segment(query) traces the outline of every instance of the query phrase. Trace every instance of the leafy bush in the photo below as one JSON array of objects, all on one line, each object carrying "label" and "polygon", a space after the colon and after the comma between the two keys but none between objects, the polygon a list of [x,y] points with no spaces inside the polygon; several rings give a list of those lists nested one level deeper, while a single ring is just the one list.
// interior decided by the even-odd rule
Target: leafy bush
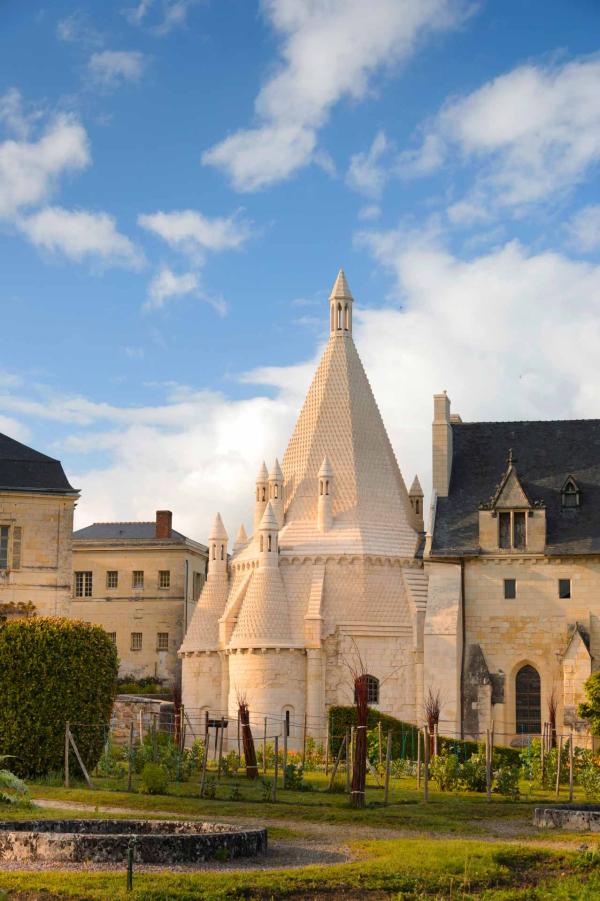
[{"label": "leafy bush", "polygon": [[272,800],[272,790],[273,782],[269,779],[263,778],[259,781],[261,782],[262,796],[262,802],[268,802]]},{"label": "leafy bush", "polygon": [[470,756],[462,765],[460,775],[460,784],[467,790],[478,792],[482,792],[486,790],[486,766],[485,753],[481,751]]},{"label": "leafy bush", "polygon": [[236,782],[231,787],[230,792],[228,798],[229,801],[243,801],[243,796],[240,787]]},{"label": "leafy bush", "polygon": [[[31,804],[29,790],[25,783],[9,770],[4,768],[0,770],[0,804],[7,804],[23,806],[28,806]],[[0,763],[7,759],[8,755],[0,756]]]},{"label": "leafy bush", "polygon": [[117,682],[117,690],[119,694],[148,695],[163,694],[169,694],[163,687],[162,682],[154,678],[148,677],[136,678],[130,674],[119,678]]},{"label": "leafy bush", "polygon": [[118,662],[115,646],[101,627],[67,619],[35,617],[0,624],[0,752],[14,757],[13,771],[22,776],[35,776],[62,769],[64,760],[65,722],[84,723],[85,727],[73,726],[72,730],[84,763],[90,769],[96,765],[102,751],[104,735],[101,726],[109,721],[116,690]]},{"label": "leafy bush", "polygon": [[462,769],[456,756],[452,754],[446,748],[430,761],[430,773],[431,777],[436,783],[441,791],[452,791],[458,786],[461,770]]},{"label": "leafy bush", "polygon": [[216,779],[212,776],[207,776],[205,782],[203,796],[205,799],[212,800],[216,799],[217,784]]},{"label": "leafy bush", "polygon": [[493,776],[492,791],[493,791],[513,800],[519,800],[519,787],[520,769],[517,767],[508,767],[504,766],[499,768],[493,772]]},{"label": "leafy bush", "polygon": [[149,762],[145,764],[141,774],[141,782],[140,789],[143,793],[150,794],[165,794],[169,780],[167,771],[163,765]]},{"label": "leafy bush", "polygon": [[285,776],[284,783],[286,788],[290,790],[294,790],[298,791],[303,790],[304,786],[303,771],[302,766],[292,762],[287,764],[285,771]]},{"label": "leafy bush", "polygon": [[147,762],[159,763],[165,768],[171,781],[186,781],[201,769],[204,751],[204,743],[203,739],[197,739],[190,748],[180,749],[169,733],[158,731],[150,731],[144,737],[142,744],[133,749],[133,765],[136,773],[141,773]]},{"label": "leafy bush", "polygon": [[594,801],[600,799],[600,768],[591,762],[581,768],[578,775],[578,781],[584,791],[587,800]]}]

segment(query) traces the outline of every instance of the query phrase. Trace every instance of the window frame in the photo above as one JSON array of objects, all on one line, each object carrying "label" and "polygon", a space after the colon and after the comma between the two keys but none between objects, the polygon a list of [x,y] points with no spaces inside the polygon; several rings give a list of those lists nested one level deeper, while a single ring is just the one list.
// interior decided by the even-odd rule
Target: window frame
[{"label": "window frame", "polygon": [[[106,570],[106,589],[114,589],[118,588],[119,574],[119,570]],[[114,584],[111,584],[111,577],[114,576]]]},{"label": "window frame", "polygon": [[[133,570],[132,573],[132,590],[144,590],[144,570]],[[141,578],[136,581],[136,576]]]},{"label": "window frame", "polygon": [[[164,570],[158,570],[158,586],[159,590],[169,590],[171,587],[171,569],[166,569]],[[166,576],[166,580],[162,578]]]},{"label": "window frame", "polygon": [[169,651],[169,632],[157,632],[157,651]]},{"label": "window frame", "polygon": [[[528,510],[516,508],[509,510],[501,510],[497,511],[498,526],[497,529],[497,540],[498,548],[502,550],[519,551],[526,551],[528,546]],[[523,544],[516,544],[515,538],[516,534],[515,525],[515,515],[523,516],[523,533],[524,539]],[[509,516],[508,544],[502,544],[502,522],[507,522],[503,517]]]},{"label": "window frame", "polygon": [[0,523],[0,571],[7,571],[10,567],[10,550],[11,526],[7,523]]},{"label": "window frame", "polygon": [[559,599],[564,600],[572,598],[572,580],[569,578],[558,578],[558,595]]},{"label": "window frame", "polygon": [[[503,582],[504,600],[512,600],[516,599],[517,595],[517,582],[516,578],[504,578]],[[509,585],[511,586],[509,589]]]},{"label": "window frame", "polygon": [[117,644],[117,633],[115,632],[107,632],[107,635],[112,642],[116,647]]},{"label": "window frame", "polygon": [[143,632],[130,632],[130,651],[139,651],[143,650]]},{"label": "window frame", "polygon": [[76,598],[88,598],[93,596],[93,571],[86,570],[86,571],[74,571],[73,596]]}]

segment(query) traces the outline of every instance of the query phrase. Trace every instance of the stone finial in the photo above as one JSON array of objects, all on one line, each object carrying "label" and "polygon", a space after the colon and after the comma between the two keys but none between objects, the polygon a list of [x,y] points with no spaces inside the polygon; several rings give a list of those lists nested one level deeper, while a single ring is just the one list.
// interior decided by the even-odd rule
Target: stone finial
[{"label": "stone finial", "polygon": [[268,471],[265,462],[263,461],[259,470],[256,478],[256,482],[267,482],[269,477]]},{"label": "stone finial", "polygon": [[351,292],[343,269],[340,269],[337,276],[330,295],[330,300],[354,300]]},{"label": "stone finial", "polygon": [[323,460],[321,467],[318,473],[318,478],[331,478],[333,475],[333,469],[331,464],[326,454]]},{"label": "stone finial", "polygon": [[248,543],[248,538],[243,522],[239,528],[236,537],[233,549],[234,554],[239,552],[245,548]]},{"label": "stone finial", "polygon": [[280,466],[278,459],[276,458],[272,468],[268,476],[269,481],[283,482],[283,473]]},{"label": "stone finial", "polygon": [[259,531],[277,531],[279,528],[278,522],[273,509],[271,502],[268,502],[267,504],[259,526]]},{"label": "stone finial", "polygon": [[330,318],[330,336],[343,337],[351,335],[352,331],[352,312],[353,298],[350,290],[343,270],[340,269],[329,298]]}]

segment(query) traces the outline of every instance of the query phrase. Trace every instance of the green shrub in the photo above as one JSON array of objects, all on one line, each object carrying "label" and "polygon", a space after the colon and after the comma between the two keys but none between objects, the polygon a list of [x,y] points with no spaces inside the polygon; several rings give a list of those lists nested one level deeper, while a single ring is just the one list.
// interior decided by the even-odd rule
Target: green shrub
[{"label": "green shrub", "polygon": [[240,787],[236,782],[230,787],[230,792],[228,798],[229,801],[243,801],[243,796]]},{"label": "green shrub", "polygon": [[150,794],[165,794],[169,781],[168,774],[164,766],[160,764],[150,762],[145,764],[141,774],[141,782],[140,789],[143,793]]},{"label": "green shrub", "polygon": [[[0,804],[8,804],[20,806],[30,806],[30,797],[29,790],[26,784],[8,769],[0,769]],[[8,757],[3,755],[0,759],[0,764]]]},{"label": "green shrub", "polygon": [[285,775],[284,782],[286,789],[300,791],[306,788],[303,777],[303,767],[294,763],[288,763],[285,769]]},{"label": "green shrub", "polygon": [[[71,728],[87,769],[95,766],[102,752],[104,736],[102,725],[109,722],[116,689],[118,662],[115,646],[101,627],[67,619],[35,617],[0,624],[0,752],[14,757],[13,769],[20,776],[36,776],[62,769],[64,762],[65,722],[87,724]],[[72,754],[74,770],[78,766]]]},{"label": "green shrub", "polygon": [[487,781],[486,778],[486,766],[485,753],[480,751],[470,756],[463,764],[461,768],[460,779],[461,785],[467,790],[478,792],[482,792],[486,790]]},{"label": "green shrub", "polygon": [[216,798],[217,787],[217,783],[215,777],[211,776],[207,776],[205,782],[203,795],[204,799],[213,800]]},{"label": "green shrub", "polygon": [[461,768],[457,756],[445,749],[430,761],[430,773],[431,777],[436,783],[441,791],[453,791],[458,785]]},{"label": "green shrub", "polygon": [[517,767],[499,767],[493,774],[492,791],[500,794],[505,797],[515,800],[519,800],[519,787],[520,769]]},{"label": "green shrub", "polygon": [[587,800],[594,801],[600,799],[600,769],[594,763],[589,763],[582,767],[578,775],[578,781],[584,791]]}]

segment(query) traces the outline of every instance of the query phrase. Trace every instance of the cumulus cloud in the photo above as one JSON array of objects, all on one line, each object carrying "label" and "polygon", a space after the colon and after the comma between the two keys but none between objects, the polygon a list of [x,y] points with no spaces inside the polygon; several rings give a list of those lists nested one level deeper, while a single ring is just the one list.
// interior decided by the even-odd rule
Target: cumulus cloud
[{"label": "cumulus cloud", "polygon": [[24,139],[28,137],[32,126],[40,117],[40,111],[33,109],[26,109],[21,93],[17,88],[13,87],[7,90],[4,94],[0,95],[0,122],[4,127],[5,130],[20,139]]},{"label": "cumulus cloud", "polygon": [[171,247],[193,256],[202,256],[207,252],[215,252],[238,248],[247,241],[251,233],[251,225],[236,216],[210,218],[197,211],[190,210],[167,212],[139,215],[138,220],[139,225],[160,237]]},{"label": "cumulus cloud", "polygon": [[127,81],[139,81],[143,73],[146,62],[144,54],[139,51],[121,51],[103,50],[92,54],[88,63],[88,71],[95,84],[106,89],[114,88]]},{"label": "cumulus cloud", "polygon": [[582,252],[587,253],[600,249],[600,205],[590,205],[578,211],[567,225],[567,231],[571,245]]},{"label": "cumulus cloud", "polygon": [[473,198],[469,197],[465,201],[474,209],[490,206],[499,208],[516,207],[543,200],[578,183],[600,159],[600,58],[596,56],[557,65],[523,65],[492,80],[465,97],[450,100],[425,129],[425,138],[421,149],[405,153],[399,160],[401,172],[406,176],[423,175],[436,169],[454,153],[459,159],[479,167]]},{"label": "cumulus cloud", "polygon": [[352,155],[346,179],[348,184],[353,188],[369,197],[376,198],[380,197],[388,177],[388,169],[381,165],[382,158],[391,148],[384,132],[380,131],[375,137],[369,151]]},{"label": "cumulus cloud", "polygon": [[168,267],[163,267],[157,273],[150,283],[148,290],[148,298],[145,304],[145,309],[161,309],[170,298],[179,297],[191,294],[197,294],[199,286],[197,273],[190,272],[177,275]]},{"label": "cumulus cloud", "polygon": [[[185,25],[189,11],[199,0],[164,0],[160,5],[159,19],[156,24],[152,27],[152,31],[159,36],[165,36],[178,27]],[[153,0],[140,0],[137,4],[122,11],[130,24],[139,26],[145,23],[150,12],[156,8]]]},{"label": "cumulus cloud", "polygon": [[73,260],[80,262],[87,258],[95,259],[105,265],[140,268],[143,263],[143,256],[130,239],[118,231],[114,218],[106,213],[81,210],[69,210],[59,207],[45,207],[31,216],[23,218],[19,221],[19,226],[31,242],[37,247],[53,253],[60,253]]},{"label": "cumulus cloud", "polygon": [[332,107],[343,98],[361,99],[369,91],[375,71],[404,62],[414,51],[419,39],[429,32],[445,30],[454,26],[465,16],[465,5],[457,0],[373,0],[368,5],[362,0],[311,0],[301,3],[285,0],[262,0],[263,13],[281,40],[281,59],[276,71],[259,92],[255,102],[257,126],[239,130],[205,152],[203,162],[224,170],[238,191],[254,191],[286,179],[313,159],[319,130],[326,122]]},{"label": "cumulus cloud", "polygon": [[56,117],[37,141],[17,140],[10,139],[0,143],[0,218],[14,216],[21,208],[30,207],[45,201],[55,188],[60,177],[68,173],[82,170],[90,164],[91,159],[87,134],[82,125],[73,117],[62,114]]}]

